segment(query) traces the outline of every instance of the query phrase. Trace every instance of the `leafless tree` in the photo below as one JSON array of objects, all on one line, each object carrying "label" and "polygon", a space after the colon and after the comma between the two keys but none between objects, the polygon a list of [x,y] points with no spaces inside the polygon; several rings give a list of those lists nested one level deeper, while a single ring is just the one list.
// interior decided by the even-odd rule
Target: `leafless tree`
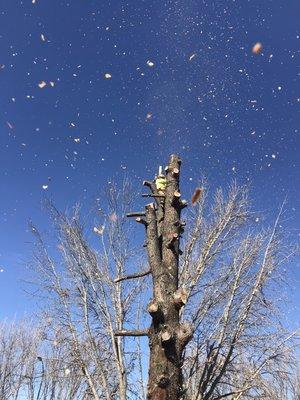
[{"label": "leafless tree", "polygon": [[285,245],[280,220],[284,209],[280,210],[272,228],[258,231],[251,223],[251,215],[248,208],[247,190],[233,185],[226,198],[221,190],[217,192],[210,217],[204,218],[205,204],[205,197],[200,203],[193,219],[194,224],[189,234],[181,267],[181,285],[187,289],[188,301],[184,311],[190,318],[195,329],[193,339],[186,353],[184,368],[186,379],[186,399],[203,400],[227,398],[237,399],[248,398],[276,398],[269,394],[271,381],[282,382],[287,380],[293,362],[296,334],[288,332],[283,326],[280,312],[285,304],[281,283],[283,276],[281,266],[286,264],[295,251],[294,247]]},{"label": "leafless tree", "polygon": [[[168,164],[163,187],[158,189],[157,180],[143,182],[151,192],[142,196],[154,199],[143,211],[130,212],[133,198],[132,189],[126,180],[120,191],[110,184],[107,204],[102,201],[99,218],[94,225],[94,238],[90,238],[91,227],[80,222],[78,206],[70,217],[50,207],[57,235],[59,255],[46,243],[36,227],[31,227],[37,239],[34,264],[38,274],[47,314],[51,319],[46,330],[53,345],[58,336],[69,366],[68,370],[78,384],[78,390],[83,390],[79,398],[103,399],[196,400],[280,398],[287,389],[283,384],[289,379],[294,363],[296,334],[287,330],[282,321],[282,311],[285,303],[282,295],[284,286],[282,270],[296,250],[285,244],[280,222],[283,212],[282,208],[272,227],[259,229],[253,213],[249,209],[247,189],[233,184],[227,193],[219,189],[211,203],[206,188],[201,188],[192,199],[193,205],[183,221],[180,215],[188,203],[181,198],[179,183],[181,162],[178,156],[172,155]],[[145,228],[148,263],[141,254],[138,237],[132,236],[132,225],[126,221],[126,216],[134,218]],[[144,340],[143,336],[149,339],[149,363]],[[145,372],[149,369],[148,385],[145,389]],[[71,399],[76,398],[78,392],[63,395]]]},{"label": "leafless tree", "polygon": [[128,230],[125,225],[125,215],[131,202],[128,180],[119,194],[113,184],[108,191],[107,214],[103,216],[103,224],[100,228],[105,231],[97,236],[97,245],[101,248],[101,252],[95,252],[88,244],[83,234],[84,228],[80,225],[77,207],[71,218],[58,212],[52,205],[49,206],[59,239],[57,245],[61,257],[59,261],[51,258],[43,239],[35,227],[31,227],[37,238],[37,245],[35,255],[35,264],[42,279],[42,285],[48,294],[48,314],[52,316],[54,330],[57,329],[64,334],[62,342],[72,356],[70,363],[72,369],[81,372],[88,388],[90,395],[95,399],[109,399],[118,398],[125,400],[130,391],[138,391],[133,384],[128,389],[128,377],[136,362],[136,351],[126,350],[121,337],[115,337],[115,330],[122,330],[125,323],[134,323],[134,318],[131,307],[142,288],[141,283],[131,285],[127,289],[123,289],[122,280],[115,282],[116,277],[121,277],[124,273],[125,265],[133,260],[136,264],[140,258],[129,248]]},{"label": "leafless tree", "polygon": [[31,400],[59,400],[63,398],[69,399],[88,398],[83,396],[87,390],[82,379],[82,375],[75,373],[71,373],[67,366],[72,365],[72,359],[62,344],[58,340],[49,342],[45,334],[45,327],[37,324],[36,322],[25,320],[11,323],[2,322],[0,326],[0,398],[4,400],[16,400],[25,398]]},{"label": "leafless tree", "polygon": [[24,322],[14,323],[2,322],[0,325],[0,399],[12,399],[17,397],[26,379],[27,370],[30,362],[35,359],[36,348],[36,344],[38,341],[38,332],[34,331],[29,334],[29,333]]}]

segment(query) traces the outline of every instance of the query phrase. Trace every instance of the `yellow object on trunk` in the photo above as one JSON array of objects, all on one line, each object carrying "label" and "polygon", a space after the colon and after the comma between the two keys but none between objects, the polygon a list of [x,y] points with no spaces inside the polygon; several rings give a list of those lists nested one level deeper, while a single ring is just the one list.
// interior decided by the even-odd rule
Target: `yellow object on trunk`
[{"label": "yellow object on trunk", "polygon": [[155,181],[156,187],[158,191],[160,191],[164,192],[166,188],[167,183],[166,178],[165,176],[158,176],[158,177]]}]

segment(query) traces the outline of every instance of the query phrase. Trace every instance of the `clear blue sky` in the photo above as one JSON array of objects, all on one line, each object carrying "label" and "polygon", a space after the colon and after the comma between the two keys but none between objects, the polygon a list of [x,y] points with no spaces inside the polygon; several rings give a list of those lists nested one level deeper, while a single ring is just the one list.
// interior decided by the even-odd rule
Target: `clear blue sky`
[{"label": "clear blue sky", "polygon": [[[245,0],[241,1],[185,0],[118,1],[82,0],[17,0],[1,2],[0,19],[0,83],[1,87],[0,156],[0,268],[0,318],[30,312],[32,305],[24,294],[22,279],[26,277],[24,262],[30,255],[32,238],[26,227],[30,218],[45,230],[47,218],[41,208],[41,200],[46,196],[52,198],[59,207],[64,208],[80,201],[90,206],[109,178],[120,181],[125,171],[136,185],[153,174],[171,152],[178,152],[183,160],[183,191],[188,197],[202,174],[208,177],[211,187],[221,184],[227,185],[234,177],[240,182],[251,181],[254,207],[272,214],[287,195],[288,227],[297,236],[299,232],[300,203],[299,74],[299,28],[300,0]],[[252,54],[251,49],[257,41],[263,44],[263,52],[259,55]]]}]

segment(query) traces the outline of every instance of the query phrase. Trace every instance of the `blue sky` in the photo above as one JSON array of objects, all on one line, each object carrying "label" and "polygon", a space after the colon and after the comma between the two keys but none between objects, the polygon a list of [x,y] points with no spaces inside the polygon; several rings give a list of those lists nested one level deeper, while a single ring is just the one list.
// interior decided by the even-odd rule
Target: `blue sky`
[{"label": "blue sky", "polygon": [[[2,1],[0,15],[0,83],[1,87],[0,152],[0,265],[0,318],[30,313],[33,306],[23,291],[26,275],[25,262],[30,255],[32,238],[26,227],[30,219],[46,231],[48,221],[41,205],[43,197],[50,197],[62,210],[80,200],[89,208],[110,178],[120,182],[125,172],[137,187],[144,178],[151,178],[158,165],[164,164],[169,153],[178,152],[183,160],[183,175],[182,190],[188,198],[201,176],[207,176],[211,187],[226,185],[235,177],[240,183],[251,182],[253,207],[272,216],[287,196],[287,227],[297,239],[299,232],[300,209],[299,138],[299,42],[299,1],[268,0],[222,1],[185,0],[181,1],[152,1],[40,0]],[[263,44],[262,54],[254,55],[251,50],[256,41]]]}]

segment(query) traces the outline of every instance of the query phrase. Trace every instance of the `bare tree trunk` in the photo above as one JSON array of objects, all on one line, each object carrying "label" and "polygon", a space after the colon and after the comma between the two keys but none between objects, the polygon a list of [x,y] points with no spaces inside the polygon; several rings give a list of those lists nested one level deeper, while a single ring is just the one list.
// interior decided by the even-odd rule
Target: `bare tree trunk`
[{"label": "bare tree trunk", "polygon": [[147,400],[175,400],[181,398],[182,382],[182,353],[185,346],[192,335],[192,330],[188,324],[180,324],[180,309],[184,302],[184,290],[178,290],[179,244],[179,239],[183,229],[183,225],[180,220],[181,209],[185,207],[186,203],[180,199],[179,182],[180,165],[181,161],[176,155],[172,155],[166,170],[166,184],[164,199],[159,197],[155,183],[149,182],[144,182],[145,185],[150,187],[157,204],[152,203],[146,206],[146,214],[145,223],[147,235],[147,250],[153,282],[153,297],[148,306],[148,310],[152,318],[152,322],[149,332],[150,357],[148,389]]}]

